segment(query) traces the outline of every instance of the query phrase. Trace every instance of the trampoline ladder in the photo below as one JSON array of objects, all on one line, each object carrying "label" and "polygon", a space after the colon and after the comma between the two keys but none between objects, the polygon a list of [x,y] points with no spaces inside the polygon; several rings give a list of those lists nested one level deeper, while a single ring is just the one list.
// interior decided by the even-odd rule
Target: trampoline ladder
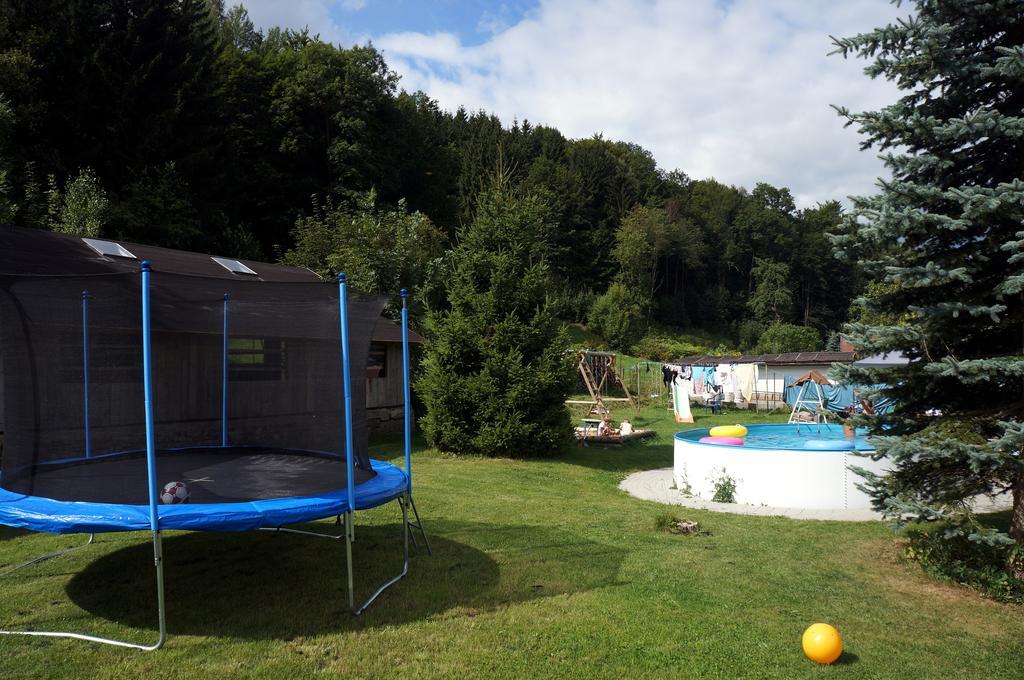
[{"label": "trampoline ladder", "polygon": [[[403,565],[400,573],[379,586],[367,600],[357,608],[354,605],[353,568],[351,553],[351,543],[354,538],[354,520],[353,513],[347,513],[347,534],[351,537],[347,544],[349,588],[349,599],[353,612],[357,616],[361,615],[385,590],[399,581],[407,575],[409,570],[409,545],[410,539],[418,547],[415,536],[414,528],[419,530],[428,554],[433,555],[414,502],[411,493],[397,499],[402,511],[403,533]],[[408,511],[411,508],[415,517],[415,522],[410,521]]]},{"label": "trampoline ladder", "polygon": [[418,549],[419,546],[413,529],[418,529],[426,549],[428,556],[433,554],[420,517],[411,494],[409,494],[407,501],[412,510],[415,520],[407,522],[408,530],[414,546]]},{"label": "trampoline ladder", "polygon": [[409,566],[409,540],[412,535],[408,515],[407,496],[397,498],[402,512],[403,532],[403,565],[401,571],[381,585],[371,594],[369,598],[357,608],[354,602],[354,585],[352,551],[351,547],[354,536],[354,513],[350,511],[346,515],[346,538],[349,596],[349,604],[355,616],[360,616],[385,590],[399,581],[408,574]]}]

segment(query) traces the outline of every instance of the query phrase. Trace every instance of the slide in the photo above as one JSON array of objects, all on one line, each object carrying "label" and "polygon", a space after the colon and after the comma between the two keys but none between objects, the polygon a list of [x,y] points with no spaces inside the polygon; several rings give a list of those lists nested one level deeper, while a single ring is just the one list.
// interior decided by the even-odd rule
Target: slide
[{"label": "slide", "polygon": [[686,380],[683,381],[677,380],[672,383],[673,406],[676,423],[692,423],[694,422],[690,409],[689,397],[690,387],[690,381]]}]

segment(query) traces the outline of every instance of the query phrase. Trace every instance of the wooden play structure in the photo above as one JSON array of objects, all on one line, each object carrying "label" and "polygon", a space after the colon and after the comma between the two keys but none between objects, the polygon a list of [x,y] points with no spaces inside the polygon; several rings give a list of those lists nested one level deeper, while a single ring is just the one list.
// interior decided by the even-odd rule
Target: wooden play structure
[{"label": "wooden play structure", "polygon": [[[626,402],[636,410],[640,405],[630,392],[623,377],[617,370],[615,353],[583,349],[577,353],[577,369],[582,383],[590,398],[586,400],[567,400],[566,404],[590,405],[589,415],[602,415],[609,412],[605,402]],[[618,388],[626,396],[610,396],[612,390]]]}]

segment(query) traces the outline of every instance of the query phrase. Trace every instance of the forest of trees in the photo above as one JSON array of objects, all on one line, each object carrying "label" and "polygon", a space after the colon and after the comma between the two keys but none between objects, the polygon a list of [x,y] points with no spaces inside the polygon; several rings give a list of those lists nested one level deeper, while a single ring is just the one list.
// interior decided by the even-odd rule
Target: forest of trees
[{"label": "forest of trees", "polygon": [[[843,218],[838,201],[798,210],[788,189],[759,183],[750,190],[659,168],[649,150],[602,136],[570,140],[556,129],[522,120],[507,125],[487,111],[444,111],[427,94],[401,91],[399,80],[373,45],[338,48],[305,31],[255,29],[243,6],[227,8],[219,0],[5,0],[0,3],[0,221],[241,257],[282,260],[324,271],[344,267],[368,273],[352,283],[391,292],[399,284],[424,292],[418,302],[440,306],[451,254],[495,178],[548,205],[551,232],[545,235],[549,299],[556,314],[569,321],[587,321],[594,303],[613,345],[628,349],[651,323],[718,333],[751,350],[767,327],[793,324],[813,331],[774,335],[820,346],[840,326],[860,285],[856,269],[837,266],[825,235]],[[381,270],[394,262],[407,263],[390,273]]]}]

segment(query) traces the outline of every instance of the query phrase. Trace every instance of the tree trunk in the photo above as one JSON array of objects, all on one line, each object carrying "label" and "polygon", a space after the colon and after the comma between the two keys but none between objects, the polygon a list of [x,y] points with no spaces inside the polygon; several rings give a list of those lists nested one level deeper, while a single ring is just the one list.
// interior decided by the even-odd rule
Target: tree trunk
[{"label": "tree trunk", "polygon": [[1013,505],[1010,523],[1009,533],[1016,543],[1016,548],[1011,553],[1010,559],[1007,565],[1007,571],[1013,578],[1024,580],[1024,472],[1019,472],[1013,487]]},{"label": "tree trunk", "polygon": [[810,284],[805,281],[804,288],[804,320],[803,322],[805,326],[809,325],[811,293]]}]

